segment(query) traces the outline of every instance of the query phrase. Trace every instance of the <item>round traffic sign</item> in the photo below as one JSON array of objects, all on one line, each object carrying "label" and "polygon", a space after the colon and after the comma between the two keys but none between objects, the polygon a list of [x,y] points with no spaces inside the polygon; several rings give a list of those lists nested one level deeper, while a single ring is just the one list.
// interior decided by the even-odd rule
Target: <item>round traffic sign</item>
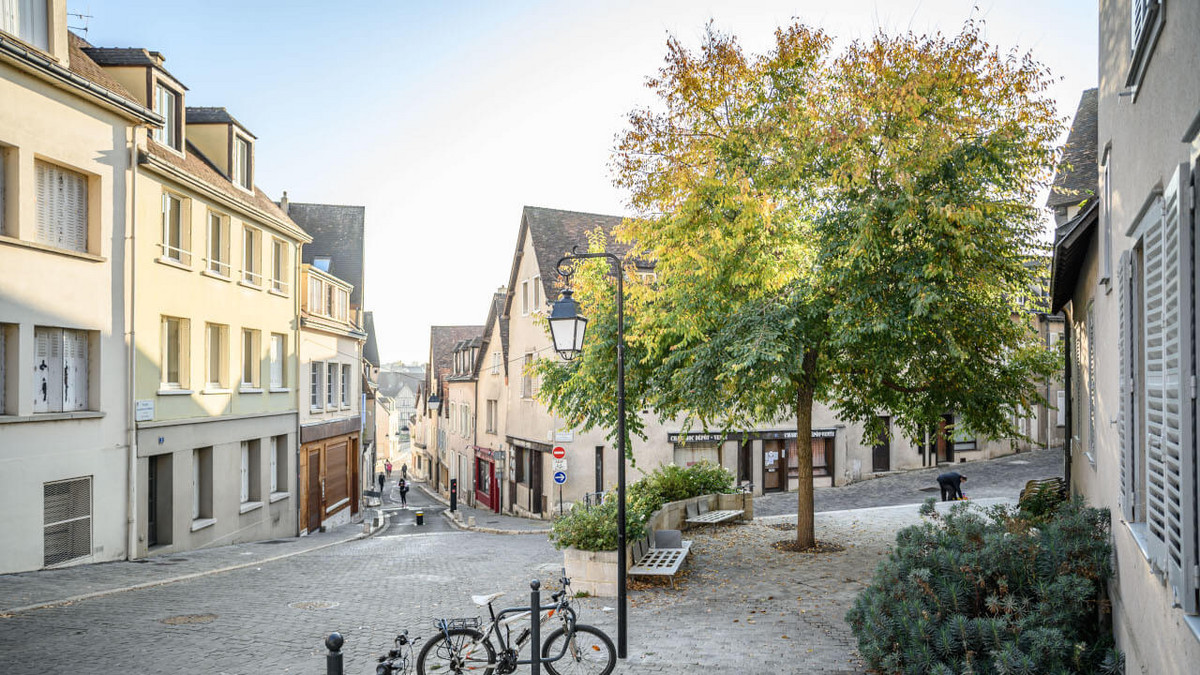
[{"label": "round traffic sign", "polygon": [[553,478],[555,483],[560,485],[565,483],[567,477],[565,472],[559,471],[560,472],[555,472]]},{"label": "round traffic sign", "polygon": [[553,448],[552,454],[555,459],[561,459],[565,458],[566,450],[561,446],[557,446]]}]

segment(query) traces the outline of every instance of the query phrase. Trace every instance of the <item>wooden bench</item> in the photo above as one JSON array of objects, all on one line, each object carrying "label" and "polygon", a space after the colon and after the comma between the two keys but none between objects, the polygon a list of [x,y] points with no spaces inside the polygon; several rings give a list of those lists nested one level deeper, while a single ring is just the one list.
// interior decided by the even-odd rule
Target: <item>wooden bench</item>
[{"label": "wooden bench", "polygon": [[680,530],[658,530],[635,542],[632,550],[634,563],[626,572],[631,576],[669,576],[671,585],[675,589],[675,576],[684,562],[692,544],[691,540],[682,540]]},{"label": "wooden bench", "polygon": [[687,517],[685,523],[696,525],[720,523],[740,517],[744,514],[744,510],[722,510],[710,511],[706,502],[702,502],[688,504],[686,508]]}]

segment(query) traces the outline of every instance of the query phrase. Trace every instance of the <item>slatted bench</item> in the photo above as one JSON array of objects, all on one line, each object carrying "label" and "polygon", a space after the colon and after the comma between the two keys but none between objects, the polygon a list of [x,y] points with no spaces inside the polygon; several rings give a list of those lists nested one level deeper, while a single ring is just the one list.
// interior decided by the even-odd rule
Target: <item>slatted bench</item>
[{"label": "slatted bench", "polygon": [[696,525],[720,523],[738,518],[744,514],[744,510],[721,510],[709,511],[707,503],[702,501],[698,503],[691,503],[686,506],[686,523]]},{"label": "slatted bench", "polygon": [[666,576],[670,578],[672,588],[675,588],[675,576],[686,558],[692,544],[691,540],[682,540],[680,530],[661,530],[653,532],[653,539],[648,535],[634,543],[633,550],[634,564],[626,571],[629,576]]}]

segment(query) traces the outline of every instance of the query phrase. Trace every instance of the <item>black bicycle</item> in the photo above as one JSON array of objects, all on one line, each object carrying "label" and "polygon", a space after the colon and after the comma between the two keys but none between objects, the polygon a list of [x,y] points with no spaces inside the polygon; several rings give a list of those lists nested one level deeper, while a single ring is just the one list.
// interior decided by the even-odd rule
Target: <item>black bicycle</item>
[{"label": "black bicycle", "polygon": [[[521,649],[528,644],[532,629],[526,625],[514,639],[512,633],[516,624],[532,618],[532,607],[509,608],[496,612],[491,604],[504,593],[471,597],[478,606],[487,606],[491,620],[485,627],[480,618],[441,619],[435,622],[439,634],[424,645],[417,659],[417,675],[482,672],[486,675],[505,675],[515,672],[518,666],[530,664],[530,659],[520,659]],[[569,579],[562,577],[562,589],[552,594],[552,604],[539,607],[539,622],[542,627],[553,617],[558,616],[560,625],[547,634],[541,646],[541,662],[549,675],[609,675],[615,669],[616,651],[610,638],[599,628],[577,623],[577,614],[570,605]],[[490,641],[494,635],[498,649]]]},{"label": "black bicycle", "polygon": [[404,630],[395,638],[393,647],[387,655],[378,657],[378,664],[376,668],[376,675],[408,675],[410,663],[412,662],[412,647],[420,638],[409,639],[408,631]]}]

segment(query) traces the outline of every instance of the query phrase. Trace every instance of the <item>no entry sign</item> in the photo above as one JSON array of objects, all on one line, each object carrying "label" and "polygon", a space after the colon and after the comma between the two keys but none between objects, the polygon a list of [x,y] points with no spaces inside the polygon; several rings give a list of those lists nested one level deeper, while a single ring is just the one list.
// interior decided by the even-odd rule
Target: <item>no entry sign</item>
[{"label": "no entry sign", "polygon": [[565,458],[566,450],[561,446],[557,446],[553,448],[552,454],[555,459],[561,459]]}]

